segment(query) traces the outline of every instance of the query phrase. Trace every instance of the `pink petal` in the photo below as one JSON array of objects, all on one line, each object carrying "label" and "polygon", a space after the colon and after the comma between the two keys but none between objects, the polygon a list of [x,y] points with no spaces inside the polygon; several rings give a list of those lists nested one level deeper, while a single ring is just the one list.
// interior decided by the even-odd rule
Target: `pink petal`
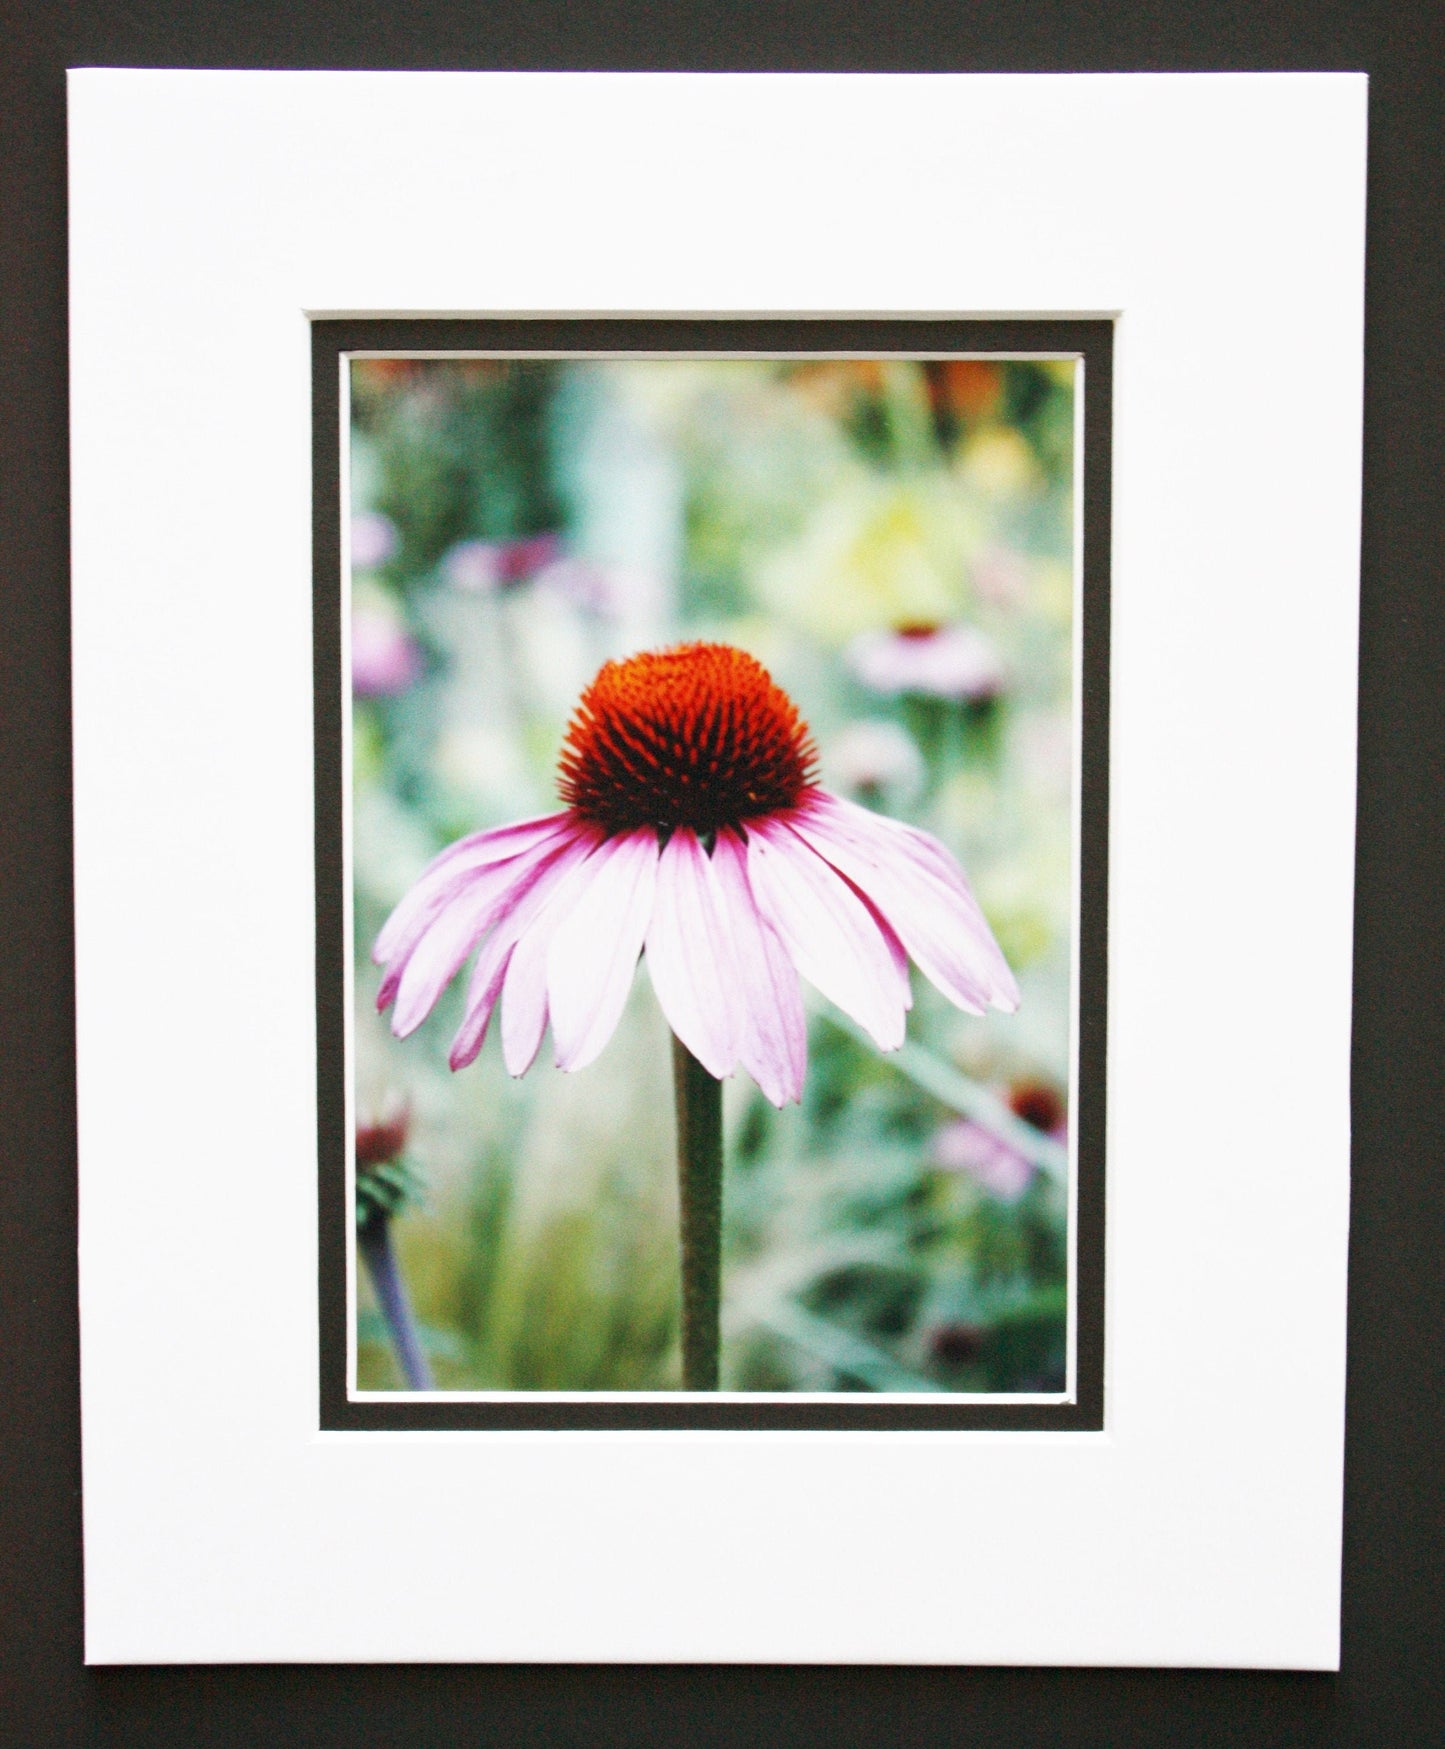
[{"label": "pink petal", "polygon": [[404,1039],[419,1026],[433,1008],[442,991],[476,945],[492,918],[494,899],[488,892],[466,891],[441,913],[415,946],[396,979],[396,1003],[391,1022],[393,1034]]},{"label": "pink petal", "polygon": [[500,892],[508,891],[519,872],[513,863],[499,865],[480,876],[464,874],[433,895],[426,907],[411,919],[406,930],[391,946],[376,997],[377,1012],[384,1011],[395,999],[403,977],[421,945],[451,909],[459,904],[468,910]]},{"label": "pink petal", "polygon": [[568,810],[551,815],[465,836],[435,856],[395,907],[377,938],[372,950],[372,960],[381,965],[395,958],[405,938],[434,917],[468,873],[540,848],[575,827],[574,818]]},{"label": "pink petal", "polygon": [[886,919],[864,892],[858,894],[879,931],[889,952],[896,973],[905,992],[904,1007],[909,1010],[912,1006],[912,996],[908,970],[909,956],[898,936]]},{"label": "pink petal", "polygon": [[780,938],[759,908],[747,880],[747,849],[732,832],[725,830],[718,835],[711,861],[734,955],[733,970],[741,1002],[737,1057],[775,1107],[801,1098],[806,1061],[806,1023],[797,973]]},{"label": "pink petal", "polygon": [[571,1072],[593,1062],[613,1034],[626,1001],[651,916],[659,857],[656,832],[647,826],[609,839],[585,867],[587,878],[577,902],[555,930],[547,955],[547,994],[558,1067]]},{"label": "pink petal", "polygon": [[927,833],[815,786],[792,817],[796,821],[806,818],[830,825],[840,836],[875,857],[885,857],[903,846],[909,846],[935,876],[973,902],[967,879],[957,861],[938,840]]},{"label": "pink petal", "polygon": [[910,993],[891,944],[886,940],[869,908],[841,875],[777,820],[762,820],[749,825],[747,873],[754,896],[781,937],[795,966],[821,993],[866,1029],[883,1051],[902,1045]]},{"label": "pink petal", "polygon": [[735,957],[712,864],[691,828],[674,830],[659,858],[651,919],[646,936],[647,963],[653,989],[674,1032],[712,1076],[721,1079],[734,1073],[739,1025]]},{"label": "pink petal", "polygon": [[444,988],[490,927],[504,917],[528,890],[558,850],[550,845],[529,856],[520,857],[473,874],[387,973],[378,996],[378,1006],[384,1006],[394,993],[397,1001],[391,1024],[396,1037],[407,1037],[427,1017]]},{"label": "pink petal", "polygon": [[467,1011],[449,1050],[449,1066],[454,1072],[469,1065],[481,1051],[489,1026],[516,944],[515,934],[509,929],[495,931],[484,946],[469,986]]},{"label": "pink petal", "polygon": [[1008,1202],[1018,1201],[1034,1176],[1034,1166],[1024,1155],[971,1119],[957,1119],[944,1127],[937,1135],[934,1146],[934,1160],[943,1170],[966,1172],[995,1197]]},{"label": "pink petal", "polygon": [[1019,1004],[1018,987],[961,870],[941,844],[927,835],[815,791],[815,798],[787,817],[787,825],[871,900],[894,929],[924,974],[956,1005],[979,1014],[988,1005],[1011,1013]]},{"label": "pink petal", "polygon": [[377,999],[378,1010],[384,1009],[392,999],[406,962],[423,936],[449,904],[466,890],[472,878],[470,871],[463,869],[440,880],[429,880],[424,889],[411,888],[388,920],[372,949],[372,960],[387,967]]},{"label": "pink petal", "polygon": [[1017,1005],[1017,987],[961,866],[941,842],[925,832],[815,787],[806,802],[790,819],[796,826],[807,820],[827,825],[837,836],[835,841],[851,844],[875,863],[896,867],[900,858],[909,865],[918,867],[957,895],[969,916],[976,922],[981,938],[992,946],[996,974]]},{"label": "pink petal", "polygon": [[523,1075],[536,1057],[548,1020],[545,978],[546,949],[551,933],[545,918],[525,937],[516,944],[506,968],[502,990],[501,1038],[504,1062],[508,1073],[515,1078]]},{"label": "pink petal", "polygon": [[576,832],[580,822],[571,810],[565,809],[550,814],[513,822],[464,837],[442,851],[428,867],[439,868],[456,859],[471,858],[474,852],[479,853],[478,862],[504,860],[538,846],[559,834]]},{"label": "pink petal", "polygon": [[[565,875],[594,851],[601,836],[589,832],[580,834],[543,867],[529,888],[483,943],[469,984],[464,1019],[452,1044],[448,1062],[454,1071],[466,1066],[479,1054],[517,942],[533,923]],[[536,1036],[540,1043],[541,1027]]]},{"label": "pink petal", "polygon": [[[982,1014],[991,999],[995,980],[982,964],[977,939],[978,926],[959,896],[918,869],[877,869],[854,850],[831,841],[827,835],[798,824],[797,835],[862,891],[885,917],[895,919],[899,935],[925,975],[956,1005],[971,1013]],[[899,865],[908,853],[899,845],[892,851]]]},{"label": "pink petal", "polygon": [[415,1030],[483,933],[508,912],[548,863],[559,855],[566,841],[553,839],[521,856],[461,874],[411,926],[393,953],[376,998],[379,1011],[397,997],[398,1007],[393,1017],[393,1031],[401,1038]]},{"label": "pink petal", "polygon": [[581,898],[592,875],[591,862],[603,853],[605,845],[599,845],[585,858],[568,869],[545,898],[534,921],[522,933],[511,956],[503,981],[501,1034],[504,1063],[510,1075],[522,1076],[535,1058],[548,1022],[547,963],[552,936]]}]

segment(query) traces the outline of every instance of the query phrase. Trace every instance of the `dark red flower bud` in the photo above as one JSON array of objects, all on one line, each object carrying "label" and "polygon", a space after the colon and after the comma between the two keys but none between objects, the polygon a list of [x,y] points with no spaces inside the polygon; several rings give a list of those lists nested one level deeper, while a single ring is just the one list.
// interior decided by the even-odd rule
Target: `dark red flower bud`
[{"label": "dark red flower bud", "polygon": [[379,1118],[358,1123],[355,1138],[356,1161],[358,1169],[364,1170],[392,1161],[403,1151],[409,1135],[411,1116],[409,1103],[390,1108]]},{"label": "dark red flower bud", "polygon": [[986,1333],[981,1326],[960,1321],[952,1321],[936,1325],[929,1335],[929,1349],[932,1360],[943,1365],[954,1366],[965,1364],[978,1358],[984,1347]]},{"label": "dark red flower bud", "polygon": [[1038,1081],[1021,1081],[1013,1085],[1008,1096],[1008,1104],[1014,1114],[1039,1131],[1052,1135],[1060,1129],[1065,1119],[1065,1106],[1060,1094],[1049,1084]]}]

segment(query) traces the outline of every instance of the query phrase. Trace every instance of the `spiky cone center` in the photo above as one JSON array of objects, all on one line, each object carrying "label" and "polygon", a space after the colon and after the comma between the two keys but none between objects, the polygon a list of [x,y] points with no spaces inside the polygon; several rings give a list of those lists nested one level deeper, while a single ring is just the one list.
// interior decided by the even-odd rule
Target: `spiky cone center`
[{"label": "spiky cone center", "polygon": [[756,659],[729,645],[699,642],[607,662],[583,694],[567,730],[559,762],[559,790],[565,805],[610,834],[651,825],[663,833],[687,826],[701,836],[797,805],[814,780],[817,754],[807,728],[791,700]]}]

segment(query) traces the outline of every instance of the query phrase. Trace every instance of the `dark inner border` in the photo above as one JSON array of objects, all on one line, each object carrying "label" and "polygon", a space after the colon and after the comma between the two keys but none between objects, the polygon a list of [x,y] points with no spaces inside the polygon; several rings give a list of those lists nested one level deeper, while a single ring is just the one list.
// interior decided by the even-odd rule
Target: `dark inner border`
[{"label": "dark inner border", "polygon": [[[325,1430],[528,1429],[1098,1430],[1103,1427],[1110,577],[1113,325],[1109,320],[767,319],[353,319],[312,321],[313,475],[313,613],[318,1121],[320,1427]],[[1068,1404],[978,1404],[961,1395],[926,1404],[846,1393],[826,1403],[771,1399],[726,1402],[679,1394],[678,1401],[616,1399],[356,1402],[347,1398],[346,1187],[342,709],[341,664],[341,490],[340,359],[349,352],[776,352],[810,354],[1076,353],[1085,359],[1083,464],[1082,701],[1078,1058],[1076,1232],[1076,1400]]]}]

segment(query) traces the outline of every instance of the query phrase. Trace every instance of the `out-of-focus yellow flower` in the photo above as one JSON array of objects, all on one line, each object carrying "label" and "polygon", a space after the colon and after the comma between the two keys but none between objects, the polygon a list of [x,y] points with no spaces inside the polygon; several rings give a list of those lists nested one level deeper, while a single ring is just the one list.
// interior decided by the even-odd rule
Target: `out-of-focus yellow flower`
[{"label": "out-of-focus yellow flower", "polygon": [[884,374],[881,362],[873,359],[839,359],[801,362],[788,367],[783,378],[790,390],[809,407],[831,419],[843,419],[860,397],[881,395],[884,387]]},{"label": "out-of-focus yellow flower", "polygon": [[1067,626],[1072,622],[1074,587],[1073,571],[1070,565],[1057,559],[1041,558],[1035,566],[1035,600],[1038,613],[1058,625]]},{"label": "out-of-focus yellow flower", "polygon": [[762,595],[821,641],[837,647],[865,630],[905,623],[946,622],[957,618],[968,602],[967,570],[983,534],[977,517],[959,495],[956,483],[942,474],[883,485],[863,477],[825,503],[799,542],[774,558],[762,577]]},{"label": "out-of-focus yellow flower", "polygon": [[1031,447],[1021,433],[1005,426],[988,426],[978,431],[964,446],[958,463],[959,475],[965,486],[992,503],[1010,502],[1038,488],[1040,481],[1039,467]]}]

